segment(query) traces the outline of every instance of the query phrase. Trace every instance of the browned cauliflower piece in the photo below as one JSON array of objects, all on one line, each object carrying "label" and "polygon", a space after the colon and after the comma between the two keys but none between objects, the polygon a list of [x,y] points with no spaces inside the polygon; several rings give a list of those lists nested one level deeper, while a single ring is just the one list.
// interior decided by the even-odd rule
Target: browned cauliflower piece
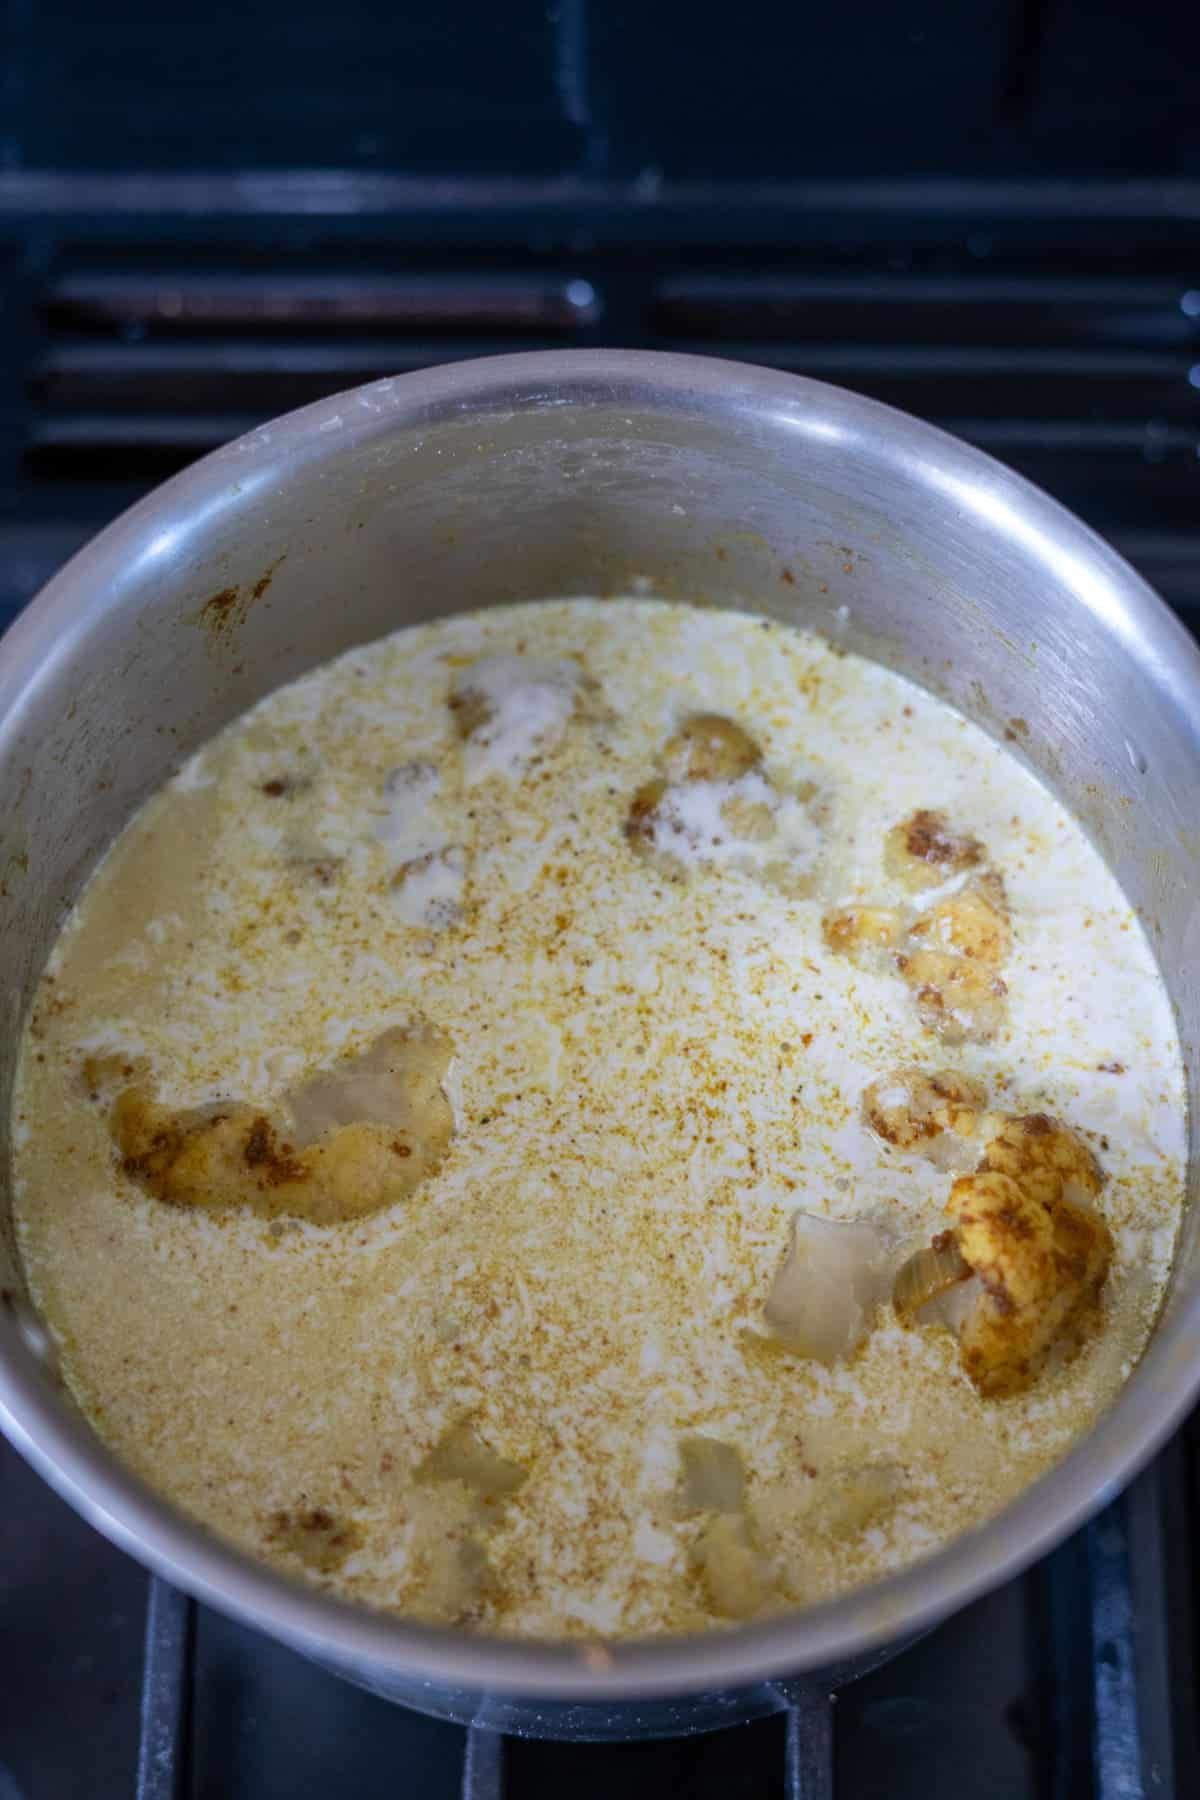
[{"label": "browned cauliflower piece", "polygon": [[686,718],[664,746],[659,759],[661,773],[644,782],[633,795],[623,829],[631,847],[669,879],[682,879],[690,865],[733,868],[785,893],[798,896],[811,892],[814,865],[821,847],[823,817],[815,783],[806,780],[784,789],[765,772],[761,747],[738,722],[718,714],[698,713]]},{"label": "browned cauliflower piece", "polygon": [[1066,1127],[1042,1113],[1008,1120],[988,1145],[977,1172],[954,1182],[946,1209],[954,1220],[961,1257],[981,1282],[981,1291],[959,1334],[963,1368],[983,1396],[997,1399],[1024,1391],[1036,1379],[1053,1347],[1076,1348],[1095,1318],[1099,1295],[1108,1273],[1113,1250],[1112,1232],[1091,1203],[1099,1191],[1102,1176],[1091,1153]]},{"label": "browned cauliflower piece", "polygon": [[918,809],[891,829],[885,836],[883,858],[885,872],[913,891],[935,886],[968,869],[978,866],[984,860],[985,849],[978,839],[952,825],[943,811]]},{"label": "browned cauliflower piece", "polygon": [[990,964],[939,950],[921,949],[898,954],[895,965],[914,996],[921,1023],[949,1044],[989,1040],[995,1036],[1003,1022],[1007,985]]},{"label": "browned cauliflower piece", "polygon": [[900,1149],[925,1148],[947,1132],[967,1139],[975,1133],[988,1096],[982,1083],[952,1070],[925,1071],[914,1067],[903,1067],[870,1083],[863,1095],[864,1118],[872,1130],[886,1142]]},{"label": "browned cauliflower piece", "polygon": [[1094,1154],[1074,1133],[1043,1113],[1010,1117],[1002,1121],[986,1145],[981,1168],[1002,1172],[1019,1181],[1043,1206],[1052,1207],[1063,1190],[1076,1200],[1093,1201],[1101,1190],[1103,1178]]},{"label": "browned cauliflower piece", "polygon": [[887,907],[850,905],[827,912],[822,921],[822,931],[826,945],[837,953],[857,958],[879,951],[895,949],[905,935],[905,916],[899,909]]},{"label": "browned cauliflower piece", "polygon": [[955,893],[942,899],[915,918],[910,927],[910,935],[921,944],[942,949],[989,964],[998,965],[1005,960],[1011,949],[1011,932],[1006,897],[1002,880],[993,870],[972,879]]},{"label": "browned cauliflower piece", "polygon": [[447,701],[463,750],[463,773],[468,786],[492,777],[518,781],[535,762],[556,748],[575,718],[597,723],[609,717],[599,685],[576,658],[547,659],[516,652],[500,652],[475,659],[452,675]]},{"label": "browned cauliflower piece", "polygon": [[1011,948],[1011,931],[1002,879],[992,871],[986,871],[917,916],[910,925],[907,945],[896,957],[897,970],[913,992],[923,1024],[949,1043],[993,1038],[1002,1023],[1007,987],[999,971]]},{"label": "browned cauliflower piece", "polygon": [[[860,961],[889,961],[912,991],[922,1024],[949,1043],[990,1040],[1003,1024],[1007,988],[1000,970],[1011,949],[1012,935],[1003,877],[987,867],[968,874],[985,853],[979,841],[945,827],[945,838],[936,835],[946,823],[939,813],[916,813],[889,832],[884,861],[895,874],[900,853],[895,842],[940,845],[942,876],[955,857],[961,866],[951,869],[952,891],[900,908],[869,905],[844,906],[825,914],[822,933],[829,948]],[[900,877],[910,889],[927,885],[901,872]]]},{"label": "browned cauliflower piece", "polygon": [[146,1191],[168,1204],[220,1213],[243,1208],[266,1218],[290,1216],[325,1225],[368,1215],[407,1197],[442,1162],[453,1131],[453,1113],[441,1087],[452,1053],[448,1038],[424,1021],[385,1032],[368,1050],[308,1079],[289,1096],[287,1121],[238,1102],[179,1112],[160,1104],[148,1087],[126,1087],[114,1104],[110,1128],[124,1168]]}]

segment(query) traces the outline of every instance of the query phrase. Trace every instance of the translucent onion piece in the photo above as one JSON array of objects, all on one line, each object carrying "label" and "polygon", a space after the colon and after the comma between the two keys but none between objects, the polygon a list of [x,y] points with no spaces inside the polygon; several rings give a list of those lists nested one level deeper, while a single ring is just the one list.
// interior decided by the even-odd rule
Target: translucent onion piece
[{"label": "translucent onion piece", "polygon": [[816,1509],[817,1520],[823,1529],[836,1536],[854,1536],[878,1520],[895,1502],[902,1486],[903,1472],[897,1465],[880,1462],[844,1469],[831,1477]]},{"label": "translucent onion piece", "polygon": [[957,1337],[985,1291],[979,1275],[971,1274],[969,1278],[946,1290],[925,1304],[922,1310],[920,1324],[943,1327]]},{"label": "translucent onion piece", "polygon": [[710,1610],[719,1616],[732,1619],[749,1618],[761,1609],[767,1597],[766,1570],[752,1540],[745,1514],[724,1512],[711,1517],[697,1539],[694,1553],[696,1565]]},{"label": "translucent onion piece", "polygon": [[977,1165],[979,1158],[979,1145],[977,1140],[961,1136],[954,1132],[946,1131],[922,1147],[922,1153],[926,1160],[942,1172],[956,1175],[969,1172]]},{"label": "translucent onion piece", "polygon": [[743,1507],[745,1496],[744,1470],[738,1450],[727,1443],[702,1435],[689,1435],[679,1440],[682,1507],[689,1513],[705,1512],[734,1513]]},{"label": "translucent onion piece", "polygon": [[836,1221],[799,1212],[794,1218],[792,1240],[787,1256],[772,1284],[763,1311],[768,1327],[795,1353],[830,1366],[851,1356],[869,1334],[877,1308],[887,1292],[884,1244],[875,1228],[865,1223]]},{"label": "translucent onion piece", "polygon": [[287,1100],[294,1124],[294,1142],[299,1149],[316,1142],[330,1132],[352,1124],[369,1124],[448,1141],[452,1124],[449,1105],[440,1087],[453,1054],[448,1039],[434,1027],[421,1022],[384,1032],[366,1051],[314,1074],[291,1091]]},{"label": "translucent onion piece", "polygon": [[467,1423],[460,1423],[447,1431],[417,1469],[418,1479],[435,1482],[458,1481],[487,1501],[502,1500],[514,1494],[527,1478],[527,1470],[492,1450]]},{"label": "translucent onion piece", "polygon": [[[863,1117],[876,1135],[892,1146],[933,1157],[935,1146],[941,1151],[941,1139],[948,1133],[961,1138],[973,1135],[986,1102],[986,1091],[981,1083],[953,1069],[926,1070],[905,1065],[869,1084],[863,1095]],[[977,1148],[966,1166],[973,1167],[979,1156]]]},{"label": "translucent onion piece", "polygon": [[895,1276],[892,1298],[897,1316],[903,1324],[911,1326],[922,1308],[929,1302],[970,1277],[972,1272],[962,1255],[956,1236],[944,1231],[928,1246],[919,1250],[902,1265]]}]

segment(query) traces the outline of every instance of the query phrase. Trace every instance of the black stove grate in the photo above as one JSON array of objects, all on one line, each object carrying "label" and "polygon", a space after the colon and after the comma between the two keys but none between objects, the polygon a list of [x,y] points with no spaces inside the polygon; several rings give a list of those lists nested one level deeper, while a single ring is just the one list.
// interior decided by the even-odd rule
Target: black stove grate
[{"label": "black stove grate", "polygon": [[674,189],[655,180],[624,187],[564,183],[414,184],[308,178],[5,177],[0,176],[0,309],[7,338],[0,387],[0,605],[12,610],[62,555],[161,477],[266,417],[373,378],[505,350],[612,344],[723,355],[817,376],[864,392],[948,427],[1020,469],[1101,528],[1181,611],[1200,609],[1200,189],[1189,185],[881,184]]}]

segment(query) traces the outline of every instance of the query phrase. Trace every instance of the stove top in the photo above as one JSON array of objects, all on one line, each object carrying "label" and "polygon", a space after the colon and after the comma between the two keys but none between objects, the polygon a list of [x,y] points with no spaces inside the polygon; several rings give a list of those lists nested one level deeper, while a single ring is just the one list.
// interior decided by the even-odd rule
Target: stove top
[{"label": "stove top", "polygon": [[[853,386],[946,425],[1026,472],[1110,537],[1194,628],[1200,620],[1200,186],[1186,183],[666,183],[651,169],[625,184],[571,179],[420,183],[368,176],[0,176],[0,625],[6,624],[70,553],[157,479],[262,418],[377,375],[505,349],[597,344],[693,350],[763,362]],[[217,1800],[312,1794],[518,1800],[596,1795],[921,1800],[1120,1800],[1200,1794],[1195,1524],[1200,1432],[1191,1424],[1123,1498],[1049,1558],[835,1697],[815,1695],[769,1719],[705,1737],[646,1744],[561,1745],[469,1732],[389,1706],[174,1593],[97,1537],[0,1444],[0,1582],[5,1630],[0,1699],[0,1800]]]}]

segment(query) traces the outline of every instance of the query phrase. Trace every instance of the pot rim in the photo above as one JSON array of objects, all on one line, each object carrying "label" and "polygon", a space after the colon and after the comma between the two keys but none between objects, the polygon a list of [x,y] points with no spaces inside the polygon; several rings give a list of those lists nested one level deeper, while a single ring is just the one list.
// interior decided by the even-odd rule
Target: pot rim
[{"label": "pot rim", "polygon": [[[804,1610],[701,1635],[633,1640],[545,1641],[470,1634],[369,1610],[278,1574],[213,1536],[128,1472],[54,1392],[8,1319],[0,1320],[0,1428],[58,1493],[111,1541],[193,1596],[347,1672],[366,1666],[378,1677],[585,1703],[670,1696],[741,1686],[841,1663],[922,1630],[1027,1566],[1112,1499],[1176,1427],[1200,1388],[1200,1285],[1176,1297],[1114,1405],[1067,1456],[995,1517],[897,1574]],[[1167,703],[1200,723],[1200,650],[1158,597],[1104,541],[1043,492],[982,452],[901,412],[818,381],[713,358],[635,351],[574,350],[529,353],[456,363],[369,384],[290,413],[216,451],[157,488],[86,545],[32,602],[0,643],[0,755],[4,755],[47,666],[95,622],[98,594],[118,606],[120,578],[149,556],[169,519],[206,518],[293,473],[298,463],[333,458],[346,446],[479,413],[597,405],[729,419],[745,430],[764,412],[812,440],[856,445],[866,462],[903,461],[921,482],[951,499],[977,528],[1015,540],[1150,667]]]}]

